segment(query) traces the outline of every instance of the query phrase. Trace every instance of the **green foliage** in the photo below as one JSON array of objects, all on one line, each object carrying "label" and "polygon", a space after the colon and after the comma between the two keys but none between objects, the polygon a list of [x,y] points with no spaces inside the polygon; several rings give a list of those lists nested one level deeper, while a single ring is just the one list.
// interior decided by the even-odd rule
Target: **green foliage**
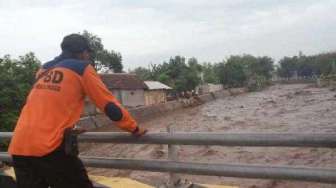
[{"label": "green foliage", "polygon": [[[82,35],[88,40],[93,51],[91,54],[92,59],[93,61],[97,61],[98,59],[99,53],[104,50],[104,46],[103,46],[101,38],[96,35],[93,34],[88,32],[89,31],[84,30],[81,34]],[[100,65],[95,65],[98,66]]]},{"label": "green foliage", "polygon": [[169,85],[170,84],[170,80],[169,76],[165,73],[163,73],[159,75],[158,80],[159,81],[165,84]]},{"label": "green foliage", "polygon": [[336,72],[336,52],[332,53],[327,53],[309,56],[307,56],[300,54],[300,56],[286,57],[285,57],[279,61],[279,67],[277,70],[278,75],[281,77],[288,77],[286,78],[292,77],[295,73],[299,76],[304,77],[308,77],[324,75],[335,74]]},{"label": "green foliage", "polygon": [[279,75],[279,76],[284,77],[292,77],[297,69],[298,64],[297,63],[297,58],[295,57],[291,58],[289,57],[285,57],[279,61],[280,68],[277,70]]},{"label": "green foliage", "polygon": [[96,35],[93,34],[88,32],[89,31],[84,30],[82,34],[85,37],[89,40],[90,44],[93,49],[92,56],[92,61],[95,62],[95,67],[97,71],[104,71],[113,70],[113,72],[118,73],[122,72],[123,68],[122,61],[122,57],[120,53],[115,51],[111,50],[110,51],[105,49],[103,44],[101,38]]},{"label": "green foliage", "polygon": [[241,87],[246,84],[247,78],[247,70],[246,66],[243,62],[239,61],[238,62],[236,58],[231,58],[222,66],[220,66],[224,69],[220,72],[220,79],[222,84],[231,87]]},{"label": "green foliage", "polygon": [[140,79],[144,80],[144,81],[153,79],[151,70],[146,68],[140,67],[137,68],[130,72],[136,74]]},{"label": "green foliage", "polygon": [[157,64],[151,65],[151,67],[147,69],[142,67],[137,68],[132,72],[136,74],[144,80],[156,80],[168,85],[173,88],[175,92],[190,91],[194,89],[198,86],[201,81],[200,75],[202,70],[202,66],[198,62],[196,58],[190,58],[187,65],[185,57],[179,56],[175,56],[174,58],[170,58],[168,62],[164,62],[161,64]]},{"label": "green foliage", "polygon": [[272,76],[272,71],[274,70],[273,61],[270,57],[256,57],[249,55],[244,55],[240,56],[231,56],[225,61],[216,65],[216,73],[218,76],[220,81],[224,86],[229,87],[242,87],[248,84],[250,80],[258,80],[256,84],[267,84],[262,80],[270,80]]},{"label": "green foliage", "polygon": [[27,96],[35,80],[35,74],[42,63],[38,60],[33,53],[28,53],[17,60],[13,59],[8,55],[7,55],[0,59],[0,109],[0,131],[13,131],[15,125],[21,109],[25,102]]},{"label": "green foliage", "polygon": [[188,59],[188,65],[190,69],[196,73],[201,73],[203,68],[202,65],[199,64],[197,59],[195,57],[191,57],[193,58]]},{"label": "green foliage", "polygon": [[99,63],[97,64],[102,67],[101,69],[102,71],[103,67],[108,68],[106,69],[112,70],[116,73],[121,73],[123,68],[122,61],[122,57],[120,53],[119,52],[103,50],[98,54],[98,58],[97,58]]},{"label": "green foliage", "polygon": [[259,75],[263,76],[266,80],[268,80],[272,78],[272,73],[274,70],[274,61],[269,57],[266,56],[262,57],[254,58],[256,59],[250,62],[252,63],[248,66],[250,67],[251,74]]},{"label": "green foliage", "polygon": [[218,74],[216,74],[216,69],[215,65],[214,65],[210,63],[204,63],[202,66],[202,71],[203,81],[206,83],[219,84],[219,81]]},{"label": "green foliage", "polygon": [[207,63],[199,64],[196,58],[192,58],[188,59],[188,63],[186,65],[186,58],[179,56],[175,56],[175,58],[170,58],[169,62],[164,62],[161,64],[154,64],[148,69],[140,67],[132,71],[144,80],[156,80],[166,84],[173,88],[176,92],[189,91],[194,90],[199,84],[204,83],[222,84],[228,87],[242,87],[247,86],[249,79],[257,79],[257,87],[261,87],[259,84],[265,85],[272,76],[272,71],[274,70],[272,58],[266,57],[256,57],[249,55],[245,55],[241,56],[230,56],[230,58],[220,63],[215,64]]}]

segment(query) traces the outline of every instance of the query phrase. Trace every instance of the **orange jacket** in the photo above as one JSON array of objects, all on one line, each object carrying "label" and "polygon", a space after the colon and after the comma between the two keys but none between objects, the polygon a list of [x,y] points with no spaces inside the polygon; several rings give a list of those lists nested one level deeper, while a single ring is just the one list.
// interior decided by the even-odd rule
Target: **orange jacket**
[{"label": "orange jacket", "polygon": [[[62,143],[63,133],[66,128],[72,128],[79,119],[83,109],[85,96],[88,95],[92,102],[112,120],[115,121],[117,126],[127,131],[132,132],[137,128],[137,124],[131,116],[120,104],[103,83],[92,66],[88,63],[83,61],[72,59],[62,59],[59,57],[45,64],[39,72],[41,76],[34,85],[27,98],[26,103],[22,110],[14,132],[9,148],[9,153],[13,155],[32,156],[43,156],[55,150]],[[43,74],[46,70],[49,72]]]}]

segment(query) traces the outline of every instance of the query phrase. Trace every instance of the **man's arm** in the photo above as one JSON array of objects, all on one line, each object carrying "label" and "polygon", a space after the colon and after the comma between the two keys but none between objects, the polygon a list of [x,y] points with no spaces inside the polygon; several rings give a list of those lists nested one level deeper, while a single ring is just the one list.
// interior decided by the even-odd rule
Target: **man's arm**
[{"label": "man's arm", "polygon": [[88,65],[85,70],[82,78],[82,82],[85,92],[98,108],[108,116],[111,120],[115,122],[118,127],[122,129],[132,133],[135,135],[140,136],[146,133],[146,130],[138,127],[136,122],[126,109],[124,109],[118,101],[107,88],[99,76],[91,65]]}]

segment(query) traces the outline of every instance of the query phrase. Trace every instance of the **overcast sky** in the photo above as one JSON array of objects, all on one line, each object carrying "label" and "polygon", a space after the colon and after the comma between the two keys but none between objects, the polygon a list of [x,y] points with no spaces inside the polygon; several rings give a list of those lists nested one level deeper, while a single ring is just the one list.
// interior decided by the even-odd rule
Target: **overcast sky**
[{"label": "overcast sky", "polygon": [[59,45],[64,35],[87,30],[101,37],[105,48],[121,52],[126,70],[138,66],[146,66],[150,63],[161,63],[172,56],[179,55],[198,58],[202,62],[218,62],[226,58],[230,55],[247,53],[258,56],[268,55],[277,60],[282,57],[296,55],[300,50],[305,54],[312,54],[336,50],[336,0],[98,0],[94,1],[76,0],[0,0],[0,55],[9,54],[15,57],[33,51],[41,61],[47,61],[60,53]]}]

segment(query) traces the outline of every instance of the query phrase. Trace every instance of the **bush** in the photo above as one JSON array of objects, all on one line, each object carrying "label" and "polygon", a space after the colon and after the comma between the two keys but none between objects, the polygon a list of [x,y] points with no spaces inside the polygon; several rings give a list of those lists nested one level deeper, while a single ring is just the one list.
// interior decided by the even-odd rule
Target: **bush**
[{"label": "bush", "polygon": [[263,89],[267,86],[268,86],[270,82],[266,79],[266,77],[259,75],[254,75],[256,76],[252,76],[249,81],[247,85],[248,90],[251,91],[259,91]]},{"label": "bush", "polygon": [[[17,60],[10,58],[10,56],[5,56],[2,58],[0,58],[0,89],[0,131],[13,131],[14,128],[21,109],[25,103],[26,97],[35,80],[35,74],[40,65],[40,63],[32,52],[26,55],[21,57]],[[3,144],[0,143],[0,149],[7,145],[7,143]]]}]

